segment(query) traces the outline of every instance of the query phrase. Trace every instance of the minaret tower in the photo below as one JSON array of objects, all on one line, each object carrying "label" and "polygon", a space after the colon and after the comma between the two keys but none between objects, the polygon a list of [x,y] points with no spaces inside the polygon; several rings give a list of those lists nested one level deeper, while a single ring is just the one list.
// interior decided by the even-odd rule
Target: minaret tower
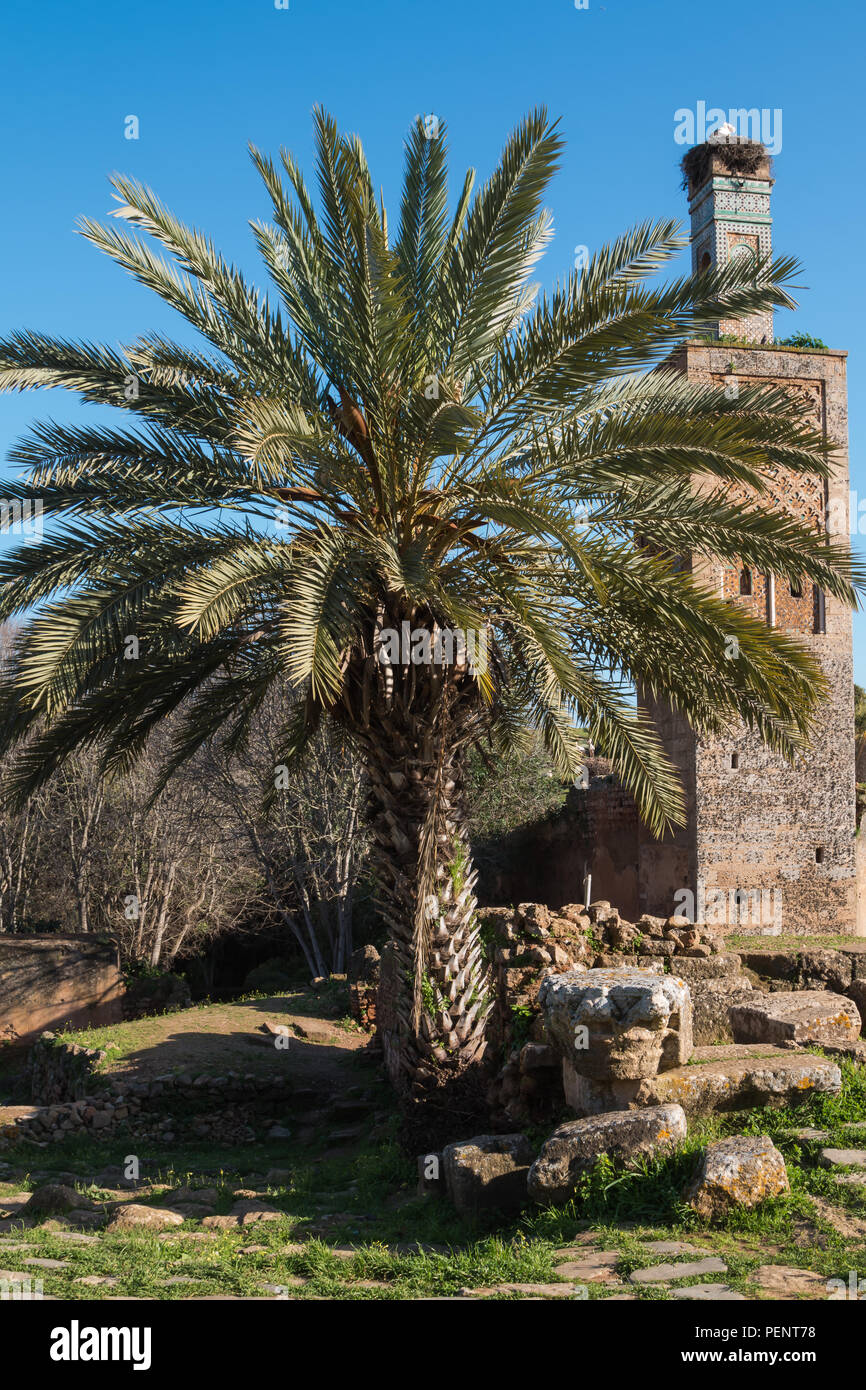
[{"label": "minaret tower", "polygon": [[[772,248],[770,198],[773,183],[770,157],[760,144],[739,140],[732,126],[722,125],[704,145],[696,147],[685,160],[691,224],[692,269],[695,273],[729,264],[735,257],[753,262],[770,254]],[[773,319],[771,311],[738,320],[723,321],[718,325],[717,336],[732,336],[764,344],[773,343]]]},{"label": "minaret tower", "polygon": [[[639,894],[642,911],[667,915],[673,910],[678,890],[689,889],[698,903],[712,895],[725,906],[717,925],[750,933],[866,932],[866,899],[858,906],[856,833],[853,704],[852,617],[846,605],[805,580],[796,584],[736,563],[694,556],[690,565],[698,582],[795,638],[818,658],[826,675],[830,693],[813,726],[808,751],[793,765],[767,750],[757,735],[739,726],[726,737],[699,737],[679,713],[658,699],[641,698],[685,786],[687,826],[659,842],[640,828]],[[761,505],[796,517],[821,534],[848,533],[848,493],[846,351],[804,349],[774,341],[770,314],[719,323],[716,341],[701,339],[683,344],[670,363],[690,380],[734,391],[764,384],[783,389],[807,405],[810,423],[836,445],[831,479],[795,474],[780,464],[765,468]],[[741,255],[760,256],[770,251],[770,167],[764,146],[708,143],[690,149],[683,162],[690,200],[693,267],[698,272]],[[731,498],[754,504],[754,495],[732,485]]]}]

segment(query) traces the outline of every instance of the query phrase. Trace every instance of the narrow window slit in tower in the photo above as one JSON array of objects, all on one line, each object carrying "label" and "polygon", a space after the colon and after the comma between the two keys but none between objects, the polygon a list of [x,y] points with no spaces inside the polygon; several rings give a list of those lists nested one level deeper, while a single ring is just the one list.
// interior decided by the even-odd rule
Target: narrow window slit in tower
[{"label": "narrow window slit in tower", "polygon": [[745,568],[741,570],[739,580],[739,591],[741,596],[752,596],[752,575],[750,569]]},{"label": "narrow window slit in tower", "polygon": [[814,592],[814,619],[813,626],[815,634],[824,634],[826,631],[826,619],[825,596],[822,590],[818,589],[816,585]]},{"label": "narrow window slit in tower", "polygon": [[735,752],[730,754],[730,765],[732,770],[738,769],[739,765],[739,754]]},{"label": "narrow window slit in tower", "polygon": [[817,864],[824,864],[824,855],[825,851],[823,846],[818,846],[815,851],[815,860]]}]

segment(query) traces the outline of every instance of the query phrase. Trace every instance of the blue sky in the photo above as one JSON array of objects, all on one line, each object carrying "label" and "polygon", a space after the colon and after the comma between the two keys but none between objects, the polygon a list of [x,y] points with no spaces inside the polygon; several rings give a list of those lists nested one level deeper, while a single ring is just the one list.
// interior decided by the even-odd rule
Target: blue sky
[{"label": "blue sky", "polygon": [[[178,319],[73,231],[78,215],[103,216],[111,206],[106,176],[116,169],[146,181],[180,218],[206,229],[226,256],[261,281],[247,219],[268,215],[268,201],[246,154],[248,141],[273,154],[284,143],[310,168],[312,107],[319,101],[362,137],[374,173],[396,215],[403,135],[416,113],[434,113],[447,121],[455,192],[470,163],[485,177],[508,131],[528,108],[541,102],[560,118],[567,145],[563,167],[550,191],[557,235],[540,271],[546,284],[569,271],[578,244],[591,248],[646,217],[687,216],[677,165],[684,149],[674,142],[675,112],[703,101],[712,107],[781,110],[782,134],[773,199],[775,248],[803,260],[800,309],[777,317],[779,337],[800,328],[849,353],[851,487],[866,500],[866,331],[863,310],[862,54],[866,37],[865,9],[849,0],[766,0],[745,9],[698,5],[692,0],[591,0],[579,11],[572,0],[439,0],[439,4],[394,0],[290,0],[286,10],[267,0],[145,0],[142,4],[40,2],[6,7],[0,34],[0,176],[4,214],[0,221],[0,334],[19,327],[116,343],[154,329],[180,335]],[[74,419],[81,408],[63,392],[0,396],[1,455],[37,416]],[[866,613],[855,617],[855,678],[866,685]],[[125,117],[138,116],[139,139],[124,139]]]}]

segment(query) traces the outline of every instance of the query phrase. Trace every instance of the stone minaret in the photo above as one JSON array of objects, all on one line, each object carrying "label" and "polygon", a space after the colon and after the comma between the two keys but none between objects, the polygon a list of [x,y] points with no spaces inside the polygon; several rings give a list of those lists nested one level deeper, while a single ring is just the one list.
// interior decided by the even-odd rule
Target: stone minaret
[{"label": "stone minaret", "polygon": [[[761,146],[736,140],[732,144],[733,128],[723,125],[709,142],[697,149],[705,154],[687,181],[691,227],[692,269],[694,273],[727,264],[735,257],[751,260],[769,255],[772,249],[770,199],[773,183],[770,158]],[[771,312],[736,320],[722,321],[717,328],[717,336],[731,335],[766,344],[773,343],[773,320]],[[751,165],[747,172],[736,172],[737,166]],[[752,158],[742,158],[747,150]]]},{"label": "stone minaret", "polygon": [[[857,916],[852,636],[851,613],[843,604],[808,584],[794,585],[740,565],[694,559],[693,572],[705,585],[792,635],[818,656],[829,679],[830,696],[813,729],[809,753],[792,767],[741,726],[724,739],[698,738],[683,718],[661,702],[644,700],[683,779],[689,819],[685,829],[659,843],[640,832],[639,895],[643,911],[670,914],[678,891],[688,889],[695,895],[697,916],[711,891],[723,925],[751,932],[854,932]],[[718,330],[751,340],[749,346],[699,341],[684,344],[672,363],[692,380],[738,389],[757,384],[777,385],[808,402],[812,423],[839,446],[831,482],[792,474],[780,465],[771,472],[766,505],[794,514],[822,533],[831,527],[848,536],[848,490],[846,352],[792,349],[773,343],[770,315],[736,324],[721,323]],[[766,158],[750,178],[731,177],[716,147],[704,146],[694,161],[705,176],[689,184],[694,269],[734,255],[770,249],[770,178]]]}]

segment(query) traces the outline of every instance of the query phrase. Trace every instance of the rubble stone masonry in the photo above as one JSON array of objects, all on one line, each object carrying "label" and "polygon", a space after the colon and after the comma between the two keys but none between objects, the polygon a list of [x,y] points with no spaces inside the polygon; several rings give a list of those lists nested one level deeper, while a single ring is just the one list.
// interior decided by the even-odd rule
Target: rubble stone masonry
[{"label": "rubble stone masonry", "polygon": [[[793,765],[766,749],[758,735],[740,727],[725,738],[699,738],[675,712],[658,702],[645,702],[683,779],[687,798],[688,827],[660,843],[640,831],[639,872],[642,911],[669,912],[676,889],[736,889],[750,895],[745,923],[728,917],[727,926],[761,932],[855,932],[857,917],[855,770],[851,612],[837,599],[817,594],[806,581],[799,592],[783,581],[756,574],[741,580],[742,567],[701,561],[695,576],[736,604],[743,604],[793,636],[820,659],[831,689],[812,730],[809,753]],[[693,381],[780,386],[809,402],[811,421],[839,446],[829,484],[778,468],[770,479],[768,505],[785,510],[824,531],[830,514],[843,542],[848,536],[848,492],[846,354],[691,342],[678,353],[675,363]],[[775,891],[780,908],[769,921],[754,921],[754,903],[761,890]]]}]

